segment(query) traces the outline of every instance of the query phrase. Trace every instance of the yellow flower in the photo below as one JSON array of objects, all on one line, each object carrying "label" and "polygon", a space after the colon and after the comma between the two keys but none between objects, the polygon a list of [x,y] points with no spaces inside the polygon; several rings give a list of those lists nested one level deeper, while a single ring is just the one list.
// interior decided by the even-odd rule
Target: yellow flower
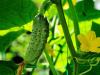
[{"label": "yellow flower", "polygon": [[45,47],[45,48],[50,55],[54,57],[55,57],[55,54],[53,49],[50,44],[47,43]]},{"label": "yellow flower", "polygon": [[[63,7],[63,9],[68,9],[69,7],[69,5],[67,1]],[[78,0],[72,0],[73,5],[76,5],[77,1]]]},{"label": "yellow flower", "polygon": [[80,47],[81,51],[86,52],[91,52],[100,53],[100,37],[96,37],[96,35],[94,31],[89,31],[86,35],[82,34],[79,34],[78,36],[78,40],[79,40],[81,44]]}]

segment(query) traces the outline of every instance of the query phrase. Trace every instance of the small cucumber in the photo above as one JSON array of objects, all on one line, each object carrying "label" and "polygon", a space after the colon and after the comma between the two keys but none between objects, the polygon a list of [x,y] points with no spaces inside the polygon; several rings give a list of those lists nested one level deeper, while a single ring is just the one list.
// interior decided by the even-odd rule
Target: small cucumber
[{"label": "small cucumber", "polygon": [[41,55],[47,41],[47,38],[49,34],[49,24],[47,20],[43,15],[40,14],[36,16],[34,21],[33,26],[31,38],[30,42],[25,55],[25,60],[24,58],[25,63],[31,64],[32,63],[33,63],[39,59],[40,55]]}]

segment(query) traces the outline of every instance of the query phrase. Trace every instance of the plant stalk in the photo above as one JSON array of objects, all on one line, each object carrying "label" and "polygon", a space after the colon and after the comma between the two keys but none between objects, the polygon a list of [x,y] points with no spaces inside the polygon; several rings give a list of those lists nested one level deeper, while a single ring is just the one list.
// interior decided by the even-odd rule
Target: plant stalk
[{"label": "plant stalk", "polygon": [[70,51],[73,58],[77,56],[77,53],[76,52],[73,44],[72,41],[68,28],[64,15],[63,8],[62,7],[61,0],[54,0],[53,2],[55,3],[57,8],[60,19],[61,24],[63,29],[64,35],[67,43]]},{"label": "plant stalk", "polygon": [[79,49],[79,44],[80,46],[78,39],[77,40],[77,35],[81,33],[80,32],[78,21],[78,17],[75,9],[73,5],[72,0],[68,0],[68,2],[71,12],[70,12],[72,16],[72,18],[74,25],[74,29],[76,42],[77,50]]},{"label": "plant stalk", "polygon": [[[51,0],[52,2],[55,3],[58,11],[58,13],[60,18],[60,21],[63,29],[64,34],[68,46],[74,62],[74,74],[73,75],[76,75],[76,72],[75,72],[77,67],[77,63],[75,57],[77,57],[77,54],[75,50],[68,28],[68,26],[66,22],[66,20],[64,15],[63,8],[62,8],[62,3],[61,3],[61,0]],[[76,31],[77,32],[77,31]],[[78,33],[77,34],[78,34]]]},{"label": "plant stalk", "polygon": [[51,70],[53,75],[58,75],[56,69],[55,71],[54,65],[52,61],[50,56],[49,56],[47,51],[45,49],[44,52],[49,63],[50,67]]}]

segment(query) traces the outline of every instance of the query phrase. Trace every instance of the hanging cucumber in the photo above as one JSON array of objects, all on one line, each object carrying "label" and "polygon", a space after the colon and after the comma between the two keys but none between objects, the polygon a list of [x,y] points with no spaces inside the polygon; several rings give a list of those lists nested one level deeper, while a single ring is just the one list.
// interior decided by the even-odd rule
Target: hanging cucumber
[{"label": "hanging cucumber", "polygon": [[47,41],[47,38],[49,34],[49,24],[47,20],[43,15],[40,14],[36,16],[34,22],[32,32],[31,39],[28,47],[26,52],[24,62],[30,64],[32,64],[36,62],[39,58],[42,53],[43,50]]}]

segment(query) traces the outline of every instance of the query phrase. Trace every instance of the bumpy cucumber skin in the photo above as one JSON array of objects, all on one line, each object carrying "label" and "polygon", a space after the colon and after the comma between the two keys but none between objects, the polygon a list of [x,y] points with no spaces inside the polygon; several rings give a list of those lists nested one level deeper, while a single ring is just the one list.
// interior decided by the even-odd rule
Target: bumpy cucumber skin
[{"label": "bumpy cucumber skin", "polygon": [[28,47],[26,52],[24,61],[29,64],[31,64],[38,60],[38,59],[42,53],[43,50],[47,41],[47,37],[49,36],[49,26],[48,22],[46,18],[43,17],[45,16],[43,16],[39,14],[39,15],[36,16],[35,19],[33,26],[31,39]]}]

